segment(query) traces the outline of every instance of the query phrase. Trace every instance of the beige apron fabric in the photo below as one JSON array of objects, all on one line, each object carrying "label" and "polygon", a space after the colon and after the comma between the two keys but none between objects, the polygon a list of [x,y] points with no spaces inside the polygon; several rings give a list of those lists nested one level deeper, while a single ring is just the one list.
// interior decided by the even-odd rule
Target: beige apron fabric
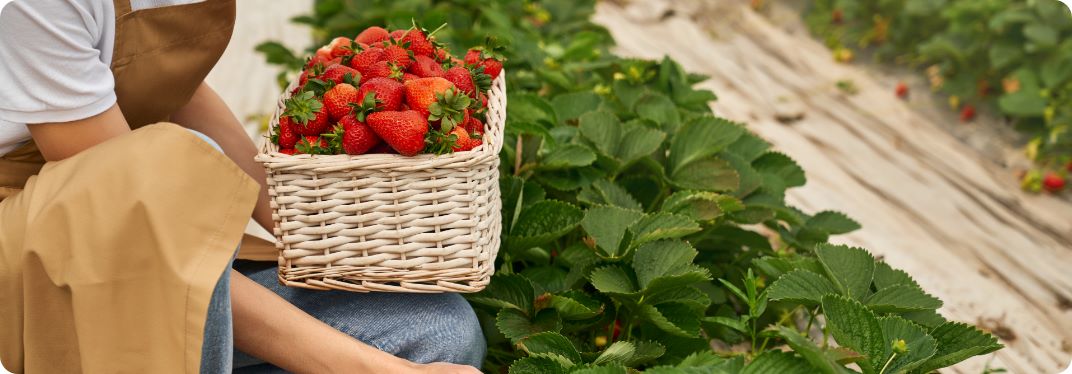
[{"label": "beige apron fabric", "polygon": [[172,124],[144,125],[166,119],[187,101],[221,55],[230,37],[234,19],[234,0],[210,0],[200,3],[130,12],[129,0],[116,0],[116,44],[113,67],[119,106],[134,131],[103,143],[64,160],[45,164],[33,142],[0,158],[0,359],[8,370],[18,373],[198,373],[204,326],[210,294],[239,241],[255,203],[259,186],[229,159],[186,130]]}]

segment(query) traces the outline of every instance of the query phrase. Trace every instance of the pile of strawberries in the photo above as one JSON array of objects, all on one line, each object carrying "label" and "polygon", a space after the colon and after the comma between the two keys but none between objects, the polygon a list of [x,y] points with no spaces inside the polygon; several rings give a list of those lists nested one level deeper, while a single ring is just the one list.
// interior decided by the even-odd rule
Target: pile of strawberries
[{"label": "pile of strawberries", "polygon": [[272,134],[271,140],[278,145],[281,153],[338,154],[394,153],[409,156],[425,153],[441,154],[469,150],[481,145],[487,106],[486,92],[502,70],[502,56],[492,44],[469,49],[463,59],[456,58],[425,29],[415,26],[409,29],[391,31],[374,26],[363,31],[355,38],[337,37],[330,44],[320,48],[307,62]]}]

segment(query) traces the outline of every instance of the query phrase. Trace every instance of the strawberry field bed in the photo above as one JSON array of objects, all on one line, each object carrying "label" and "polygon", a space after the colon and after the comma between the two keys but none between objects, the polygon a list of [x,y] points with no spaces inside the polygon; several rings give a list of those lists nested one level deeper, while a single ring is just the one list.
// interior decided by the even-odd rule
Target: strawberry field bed
[{"label": "strawberry field bed", "polygon": [[[966,174],[987,174],[986,168],[952,167],[953,180],[931,196],[893,176],[870,175],[866,161],[880,161],[869,169],[895,174],[908,169],[909,157],[873,155],[891,130],[841,128],[842,121],[870,128],[876,114],[854,106],[836,105],[824,92],[801,100],[797,86],[826,78],[807,57],[813,48],[794,55],[768,49],[778,41],[777,30],[744,13],[746,41],[722,34],[716,40],[694,19],[673,16],[638,20],[625,8],[603,3],[595,19],[611,32],[590,22],[594,5],[588,2],[546,1],[517,4],[506,2],[487,7],[464,1],[426,2],[317,1],[315,15],[300,19],[316,25],[317,46],[337,35],[354,35],[368,25],[409,26],[412,17],[428,25],[470,25],[439,36],[455,45],[472,45],[490,34],[509,40],[510,101],[506,145],[503,153],[504,239],[497,275],[486,291],[469,297],[484,321],[489,348],[486,372],[625,372],[625,367],[655,372],[845,372],[844,366],[862,372],[910,372],[950,365],[963,358],[997,349],[994,341],[968,325],[943,322],[934,312],[944,298],[946,318],[996,327],[971,308],[1003,311],[1020,299],[1027,313],[1062,312],[1051,300],[1069,291],[1061,279],[1037,292],[1039,280],[1019,276],[1028,262],[1043,264],[1039,274],[1051,274],[1068,256],[1044,265],[1039,248],[1059,248],[1069,241],[1049,219],[1014,214],[1002,238],[969,240],[955,230],[977,230],[993,218],[970,224],[941,222],[957,209],[1047,203],[1002,195],[1003,189],[956,183]],[[1052,332],[1040,335],[1045,352],[997,362],[1014,368],[1052,368]],[[1018,262],[1003,256],[980,260],[979,255],[1006,245],[1029,250]],[[297,64],[279,45],[262,46],[276,63]],[[847,234],[836,242],[867,246],[886,256],[884,260],[857,248],[828,244],[830,235]],[[921,151],[924,175],[931,176],[933,158],[957,160]],[[806,114],[791,126],[778,121],[797,112]],[[1062,323],[1044,319],[1035,326],[1006,323],[1034,329]],[[873,143],[870,151],[846,140],[862,138]],[[1039,348],[1013,338],[1011,349]],[[650,58],[654,61],[621,59],[615,53]],[[824,118],[838,125],[822,127],[809,124]],[[996,306],[976,304],[989,293]],[[851,219],[828,208],[847,210],[864,228]],[[1027,290],[1019,299],[1001,299],[1018,290]],[[957,154],[944,143],[933,152]],[[916,280],[893,268],[905,266]],[[953,331],[977,338],[951,337]],[[1007,276],[1011,285],[994,285]],[[864,96],[870,86],[860,78]],[[941,276],[950,269],[963,274]],[[712,75],[707,81],[692,72]]]}]

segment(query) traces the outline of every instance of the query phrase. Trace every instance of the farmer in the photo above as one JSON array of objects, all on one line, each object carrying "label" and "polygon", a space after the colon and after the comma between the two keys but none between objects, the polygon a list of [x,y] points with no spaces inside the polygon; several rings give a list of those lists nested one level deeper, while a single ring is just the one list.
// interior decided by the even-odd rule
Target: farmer
[{"label": "farmer", "polygon": [[273,227],[263,169],[253,161],[255,147],[225,103],[203,81],[228,45],[235,19],[235,0],[14,0],[0,14],[0,363],[15,373],[170,373],[277,372],[281,370],[303,373],[475,373],[487,349],[473,310],[458,294],[366,294],[288,289],[277,284],[275,264],[244,259],[274,260],[271,244],[242,239],[249,216],[265,228]]}]

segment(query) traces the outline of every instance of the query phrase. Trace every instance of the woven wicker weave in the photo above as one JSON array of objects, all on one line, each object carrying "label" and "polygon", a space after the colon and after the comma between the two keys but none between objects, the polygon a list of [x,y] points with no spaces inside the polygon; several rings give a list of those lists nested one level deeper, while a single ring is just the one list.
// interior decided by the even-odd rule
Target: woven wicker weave
[{"label": "woven wicker weave", "polygon": [[[279,280],[287,286],[326,290],[333,289],[363,292],[476,292],[486,287],[494,271],[493,264],[500,245],[501,209],[498,168],[507,104],[504,72],[494,82],[488,94],[488,110],[483,144],[473,150],[445,155],[421,155],[410,157],[392,154],[342,155],[287,155],[278,153],[278,146],[266,141],[256,160],[266,166],[279,258]],[[272,123],[277,124],[289,87],[280,101]]]}]

